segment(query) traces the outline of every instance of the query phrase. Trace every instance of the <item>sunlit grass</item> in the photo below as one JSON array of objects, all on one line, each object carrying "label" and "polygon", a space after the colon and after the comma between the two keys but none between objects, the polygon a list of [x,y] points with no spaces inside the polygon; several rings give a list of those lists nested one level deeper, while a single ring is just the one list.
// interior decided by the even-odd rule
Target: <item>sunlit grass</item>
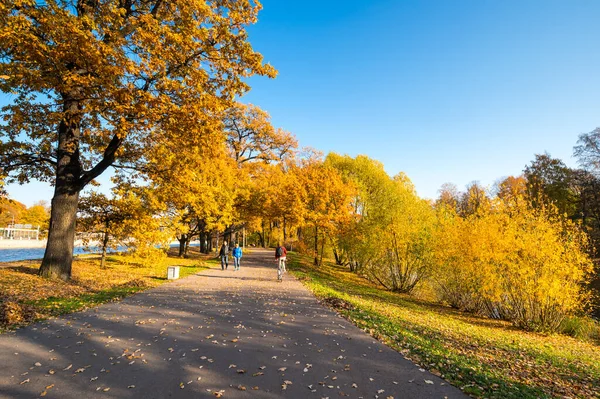
[{"label": "sunlit grass", "polygon": [[67,283],[62,281],[45,279],[36,275],[41,261],[31,261],[11,262],[9,267],[0,268],[0,330],[26,324],[39,319],[70,313],[119,299],[167,282],[167,266],[180,266],[180,279],[207,268],[213,261],[206,256],[195,253],[186,259],[172,257],[145,259],[122,255],[112,255],[108,256],[105,268],[100,268],[100,260],[98,256],[85,256],[74,259],[72,270],[72,280]]},{"label": "sunlit grass", "polygon": [[345,269],[329,265],[316,269],[307,258],[292,254],[289,268],[320,298],[340,298],[353,306],[349,309],[339,308],[339,312],[363,329],[423,367],[442,377],[472,396],[490,398],[600,397],[600,347],[597,342],[588,342],[563,335],[542,335],[520,331],[505,322],[477,317],[434,304],[416,300],[408,296],[384,291]]}]

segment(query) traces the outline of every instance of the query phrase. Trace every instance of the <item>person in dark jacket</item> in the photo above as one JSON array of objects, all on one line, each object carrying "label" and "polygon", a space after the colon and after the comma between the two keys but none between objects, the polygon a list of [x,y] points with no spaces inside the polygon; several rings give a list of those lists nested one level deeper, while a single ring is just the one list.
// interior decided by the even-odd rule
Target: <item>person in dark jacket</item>
[{"label": "person in dark jacket", "polygon": [[228,265],[228,257],[229,249],[226,241],[224,241],[220,249],[219,255],[221,260],[221,264],[222,270],[223,270],[227,269]]}]

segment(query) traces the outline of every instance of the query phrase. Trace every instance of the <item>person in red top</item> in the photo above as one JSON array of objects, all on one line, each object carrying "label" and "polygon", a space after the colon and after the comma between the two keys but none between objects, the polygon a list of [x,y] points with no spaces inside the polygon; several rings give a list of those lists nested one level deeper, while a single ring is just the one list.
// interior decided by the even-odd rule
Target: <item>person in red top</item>
[{"label": "person in red top", "polygon": [[286,247],[279,244],[276,248],[275,254],[275,258],[278,264],[278,280],[281,281],[283,273],[286,271],[285,265],[287,252]]}]

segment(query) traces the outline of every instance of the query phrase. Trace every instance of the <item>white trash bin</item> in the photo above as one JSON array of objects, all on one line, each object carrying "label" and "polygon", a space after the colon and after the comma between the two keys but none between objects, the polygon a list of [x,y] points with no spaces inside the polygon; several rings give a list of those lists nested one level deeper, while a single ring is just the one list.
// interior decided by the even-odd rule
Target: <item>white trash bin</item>
[{"label": "white trash bin", "polygon": [[179,278],[179,273],[180,267],[178,266],[169,266],[168,269],[168,274],[167,276],[168,280],[177,279]]}]

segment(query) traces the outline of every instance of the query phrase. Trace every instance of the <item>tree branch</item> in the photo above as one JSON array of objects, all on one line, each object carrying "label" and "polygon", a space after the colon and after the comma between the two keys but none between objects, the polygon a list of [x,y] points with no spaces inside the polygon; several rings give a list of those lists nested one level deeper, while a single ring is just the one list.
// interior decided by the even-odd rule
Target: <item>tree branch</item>
[{"label": "tree branch", "polygon": [[120,147],[123,141],[123,138],[121,138],[116,135],[114,135],[107,147],[104,153],[102,160],[91,169],[83,173],[80,179],[80,187],[82,188],[105,171],[106,169],[114,163],[116,156],[116,152]]}]

